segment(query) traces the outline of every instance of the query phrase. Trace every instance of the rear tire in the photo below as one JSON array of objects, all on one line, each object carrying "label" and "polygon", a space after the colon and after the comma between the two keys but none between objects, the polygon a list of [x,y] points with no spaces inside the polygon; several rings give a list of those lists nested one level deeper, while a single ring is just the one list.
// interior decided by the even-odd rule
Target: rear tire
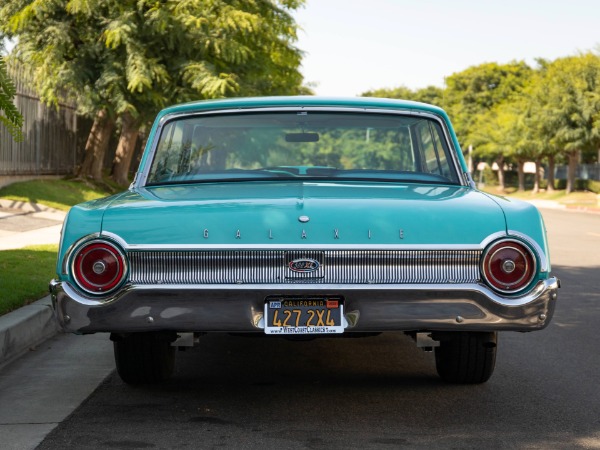
[{"label": "rear tire", "polygon": [[170,345],[176,338],[175,333],[134,333],[127,335],[110,335],[114,343],[114,355],[118,374],[125,383],[136,385],[141,384],[154,383],[166,380],[173,374],[175,363],[175,348]]},{"label": "rear tire", "polygon": [[440,346],[435,348],[436,369],[440,377],[447,382],[461,384],[478,384],[486,382],[491,376],[495,367],[497,343],[497,332],[452,332],[450,333],[441,333],[436,337],[440,342]]}]

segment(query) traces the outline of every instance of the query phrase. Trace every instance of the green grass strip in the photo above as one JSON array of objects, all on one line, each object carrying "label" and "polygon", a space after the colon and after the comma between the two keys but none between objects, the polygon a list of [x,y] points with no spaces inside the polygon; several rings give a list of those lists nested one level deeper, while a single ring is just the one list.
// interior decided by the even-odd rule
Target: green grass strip
[{"label": "green grass strip", "polygon": [[66,211],[72,206],[76,204],[95,199],[108,196],[118,191],[110,186],[94,184],[88,181],[60,179],[58,180],[36,180],[11,184],[0,189],[0,198],[12,200],[37,203],[45,205],[55,209]]},{"label": "green grass strip", "polygon": [[55,269],[58,249],[58,245],[40,245],[21,249],[0,251],[0,316],[39,299],[48,294],[48,283],[55,275]]}]

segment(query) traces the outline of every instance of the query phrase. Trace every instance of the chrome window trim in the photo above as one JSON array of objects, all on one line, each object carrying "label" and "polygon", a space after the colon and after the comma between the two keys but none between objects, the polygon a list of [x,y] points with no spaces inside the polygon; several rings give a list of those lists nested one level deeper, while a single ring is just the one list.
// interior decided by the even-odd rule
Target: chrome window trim
[{"label": "chrome window trim", "polygon": [[464,172],[463,174],[464,180],[466,185],[472,187],[470,188],[476,189],[477,187],[476,183],[475,182],[472,177],[472,174],[469,172]]},{"label": "chrome window trim", "polygon": [[142,188],[146,186],[150,168],[153,162],[163,128],[168,122],[184,117],[192,117],[209,115],[234,114],[250,114],[260,112],[289,112],[300,111],[333,112],[343,112],[377,114],[382,114],[422,116],[434,120],[439,123],[443,131],[446,142],[450,151],[450,155],[458,181],[460,186],[471,186],[464,178],[464,173],[457,157],[458,150],[454,145],[445,121],[438,115],[431,112],[419,111],[408,108],[396,109],[349,107],[305,106],[288,106],[284,107],[265,107],[214,109],[202,111],[184,112],[167,114],[163,116],[157,126],[150,150],[145,160],[145,166],[131,185],[136,188]]}]

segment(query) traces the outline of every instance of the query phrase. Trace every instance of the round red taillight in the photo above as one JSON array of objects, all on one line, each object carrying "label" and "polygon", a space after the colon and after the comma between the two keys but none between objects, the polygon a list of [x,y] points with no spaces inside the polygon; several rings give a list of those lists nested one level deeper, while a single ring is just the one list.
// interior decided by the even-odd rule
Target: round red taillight
[{"label": "round red taillight", "polygon": [[72,266],[74,279],[81,288],[88,292],[97,294],[109,292],[118,286],[124,278],[126,270],[126,264],[124,255],[118,248],[111,244],[103,241],[93,241],[79,248],[73,258]]},{"label": "round red taillight", "polygon": [[504,240],[493,244],[484,253],[482,265],[482,270],[485,280],[491,287],[500,292],[505,293],[514,293],[526,287],[532,280],[535,274],[536,268],[536,261],[534,256],[530,250],[523,244],[517,241],[511,240]]}]

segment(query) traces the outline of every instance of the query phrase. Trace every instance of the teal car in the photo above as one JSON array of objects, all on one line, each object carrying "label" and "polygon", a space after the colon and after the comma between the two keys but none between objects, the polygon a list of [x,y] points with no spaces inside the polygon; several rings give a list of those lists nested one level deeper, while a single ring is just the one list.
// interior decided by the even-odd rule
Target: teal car
[{"label": "teal car", "polygon": [[250,333],[291,338],[370,336],[384,332],[402,332],[412,336],[419,347],[435,351],[436,370],[443,380],[454,383],[481,383],[488,380],[494,369],[499,331],[537,331],[547,326],[553,315],[559,282],[551,273],[544,223],[538,211],[528,203],[493,196],[475,189],[447,114],[437,106],[405,101],[363,98],[273,97],[198,102],[169,107],[158,114],[133,183],[126,192],[73,207],[65,220],[55,278],[50,285],[56,315],[64,331],[81,334],[110,332],[118,373],[125,382],[133,384],[161,381],[172,375],[176,348],[194,345],[202,335],[212,332]]}]

